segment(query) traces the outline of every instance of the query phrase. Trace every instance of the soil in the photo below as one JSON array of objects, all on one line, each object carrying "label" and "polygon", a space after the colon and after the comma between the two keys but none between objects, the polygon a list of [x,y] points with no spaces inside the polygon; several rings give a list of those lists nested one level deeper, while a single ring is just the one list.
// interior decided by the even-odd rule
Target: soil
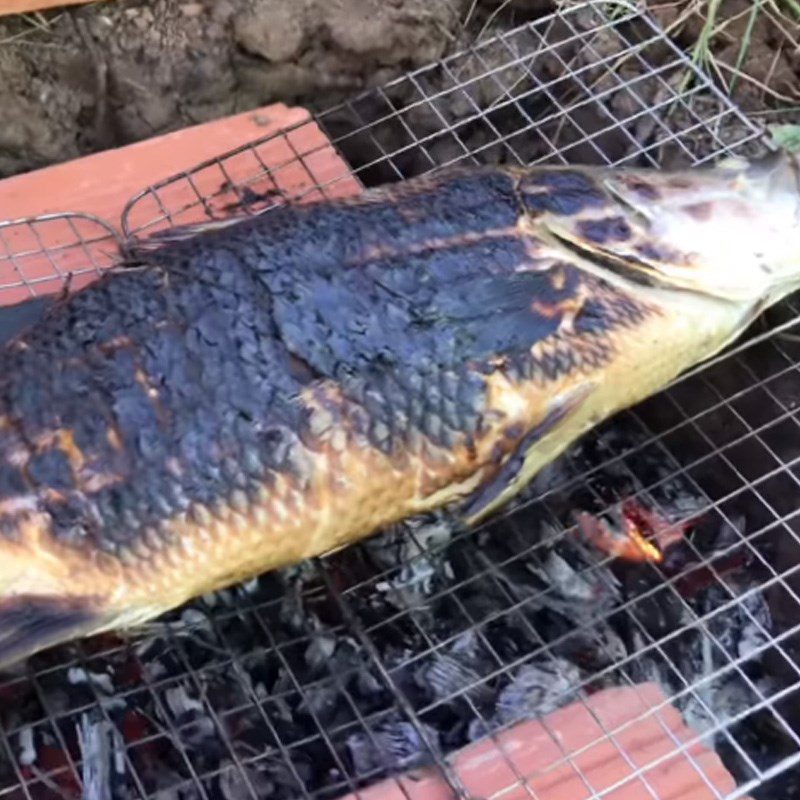
[{"label": "soil", "polygon": [[[489,24],[492,29],[509,28],[553,10],[547,0],[236,0],[119,0],[35,15],[0,17],[0,106],[4,111],[0,136],[0,178],[276,101],[304,104],[314,111],[469,45]],[[751,45],[739,69],[746,76],[733,86],[735,98],[749,111],[763,114],[790,103],[797,95],[800,53],[790,40],[798,30],[781,31],[765,13],[753,25]],[[748,21],[749,0],[731,0],[722,5],[731,22],[711,41],[721,78],[730,81]],[[662,24],[670,27],[677,44],[688,48],[696,39],[703,22],[696,14],[677,24],[681,2],[651,8]]]},{"label": "soil", "polygon": [[[427,63],[466,42],[460,27],[469,10],[469,0],[226,0],[198,2],[185,0],[121,0],[46,14],[44,24],[33,25],[29,16],[0,18],[0,105],[3,109],[3,125],[0,134],[0,175],[12,174],[110,146],[127,143],[275,101],[313,105],[386,81],[402,72]],[[536,3],[521,3],[528,14],[536,12]],[[486,15],[472,13],[476,24]]]}]

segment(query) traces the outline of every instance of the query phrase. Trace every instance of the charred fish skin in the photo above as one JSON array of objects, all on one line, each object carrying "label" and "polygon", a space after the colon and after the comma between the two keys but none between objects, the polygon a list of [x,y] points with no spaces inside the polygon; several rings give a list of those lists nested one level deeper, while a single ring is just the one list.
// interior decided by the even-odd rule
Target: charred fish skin
[{"label": "charred fish skin", "polygon": [[[39,324],[15,338],[0,353],[0,665],[68,639],[143,622],[200,594],[351,543],[409,515],[468,502],[499,477],[497,488],[478,506],[484,516],[510,500],[540,468],[599,420],[651,393],[674,375],[719,348],[752,317],[751,306],[639,283],[595,263],[591,250],[634,239],[634,231],[611,222],[620,212],[600,173],[578,169],[524,171],[488,168],[450,171],[343,201],[276,209],[260,217],[132,255],[128,263],[48,311]],[[564,245],[563,229],[582,223],[582,249]]]}]

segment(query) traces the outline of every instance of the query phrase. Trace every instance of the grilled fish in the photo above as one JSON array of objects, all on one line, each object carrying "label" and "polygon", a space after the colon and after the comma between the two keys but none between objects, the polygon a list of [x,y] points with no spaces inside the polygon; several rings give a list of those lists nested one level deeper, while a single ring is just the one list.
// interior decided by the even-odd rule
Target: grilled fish
[{"label": "grilled fish", "polygon": [[366,192],[357,198],[278,208],[255,218],[175,233],[130,250],[117,266],[83,290],[53,300],[35,323],[15,332],[0,350],[0,664],[6,665],[67,640],[138,625],[202,594],[349,544],[404,518],[442,508],[469,526],[489,517],[515,497],[535,474],[597,423],[640,401],[735,340],[763,310],[800,287],[800,197],[797,160],[781,152],[760,162],[731,161],[683,171],[581,167],[490,167],[454,169]]}]

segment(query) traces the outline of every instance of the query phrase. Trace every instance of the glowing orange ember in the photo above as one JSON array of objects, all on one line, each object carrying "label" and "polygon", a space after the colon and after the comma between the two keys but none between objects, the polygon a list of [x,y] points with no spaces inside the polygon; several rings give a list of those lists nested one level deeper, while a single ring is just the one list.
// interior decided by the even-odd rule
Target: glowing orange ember
[{"label": "glowing orange ember", "polygon": [[616,515],[620,524],[612,525],[606,520],[586,512],[577,513],[577,524],[583,535],[594,547],[611,556],[633,562],[661,563],[664,559],[664,553],[669,547],[682,541],[688,527],[693,525],[694,521],[673,525],[662,517],[632,500],[624,502]]}]

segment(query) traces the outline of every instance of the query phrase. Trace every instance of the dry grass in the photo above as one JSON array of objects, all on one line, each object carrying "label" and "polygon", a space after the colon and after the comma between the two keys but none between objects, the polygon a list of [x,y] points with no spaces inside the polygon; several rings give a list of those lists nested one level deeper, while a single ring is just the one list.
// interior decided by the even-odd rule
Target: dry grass
[{"label": "dry grass", "polygon": [[4,38],[0,38],[0,46],[23,43],[34,34],[49,34],[53,25],[60,19],[64,12],[57,12],[53,14],[46,15],[41,12],[21,13],[3,18],[14,32]]},{"label": "dry grass", "polygon": [[[666,4],[651,5],[653,11],[671,9],[678,14],[666,28],[667,33],[674,37],[684,34],[689,20],[699,16],[703,20],[702,27],[687,52],[693,63],[715,76],[728,93],[733,93],[740,82],[748,82],[760,90],[763,95],[781,103],[796,104],[800,97],[800,93],[790,95],[779,91],[770,85],[770,79],[784,51],[800,52],[800,0],[754,0],[746,7],[732,14],[728,12],[723,0],[678,0]],[[775,33],[777,43],[771,68],[765,77],[757,78],[746,71],[746,62],[753,43],[753,32],[758,21],[766,21]],[[714,44],[729,34],[729,30],[735,25],[740,25],[744,19],[745,25],[735,62],[731,64],[716,57]]]}]

